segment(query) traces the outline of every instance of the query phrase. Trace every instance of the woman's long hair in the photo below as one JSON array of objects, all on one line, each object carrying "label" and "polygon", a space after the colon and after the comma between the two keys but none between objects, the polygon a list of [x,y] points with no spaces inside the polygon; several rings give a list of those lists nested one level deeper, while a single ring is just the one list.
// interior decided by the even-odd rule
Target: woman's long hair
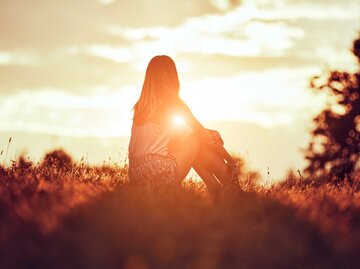
[{"label": "woman's long hair", "polygon": [[161,123],[162,118],[165,116],[167,111],[171,106],[180,101],[179,92],[180,85],[177,70],[174,61],[169,56],[163,55],[152,57],[148,65],[146,72],[141,94],[139,99],[133,107],[134,113],[133,121],[135,125],[140,125],[151,119]]}]

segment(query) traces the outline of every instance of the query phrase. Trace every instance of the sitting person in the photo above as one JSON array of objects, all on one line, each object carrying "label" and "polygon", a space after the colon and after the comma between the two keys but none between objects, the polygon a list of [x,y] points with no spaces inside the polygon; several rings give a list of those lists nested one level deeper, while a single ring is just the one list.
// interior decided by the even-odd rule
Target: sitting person
[{"label": "sitting person", "polygon": [[[153,185],[162,184],[179,184],[193,168],[205,183],[210,191],[218,189],[222,186],[232,184],[236,177],[236,163],[224,148],[220,134],[216,131],[207,129],[196,119],[187,105],[179,98],[179,91],[180,85],[177,70],[174,62],[169,56],[161,55],[151,59],[147,68],[141,94],[133,109],[134,113],[129,146],[129,180],[138,181]],[[185,126],[174,125],[174,117],[182,117]]]}]

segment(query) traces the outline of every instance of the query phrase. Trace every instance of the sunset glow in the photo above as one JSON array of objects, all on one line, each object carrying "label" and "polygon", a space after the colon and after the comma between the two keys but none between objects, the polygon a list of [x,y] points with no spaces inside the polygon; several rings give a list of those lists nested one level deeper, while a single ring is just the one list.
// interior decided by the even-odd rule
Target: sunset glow
[{"label": "sunset glow", "polygon": [[[203,124],[218,129],[230,151],[245,157],[248,163],[264,175],[269,167],[274,180],[285,174],[288,168],[302,168],[304,161],[299,149],[306,145],[312,117],[321,110],[325,102],[323,97],[313,95],[308,87],[310,77],[333,67],[350,69],[356,66],[349,47],[360,28],[359,3],[355,0],[312,1],[308,0],[292,1],[288,0],[274,1],[261,0],[231,1],[224,0],[178,1],[154,0],[152,6],[162,6],[162,10],[149,7],[146,0],[126,1],[108,0],[76,1],[37,1],[1,1],[0,78],[2,82],[0,94],[0,150],[4,149],[9,136],[14,137],[9,156],[13,157],[24,149],[35,159],[53,147],[63,147],[68,150],[77,158],[88,155],[90,162],[101,162],[110,156],[114,159],[125,159],[132,120],[132,108],[139,96],[147,64],[152,57],[159,54],[166,54],[172,57],[177,65],[181,86],[180,95]],[[179,125],[184,124],[180,116],[173,120]],[[264,153],[264,145],[269,146]]]}]

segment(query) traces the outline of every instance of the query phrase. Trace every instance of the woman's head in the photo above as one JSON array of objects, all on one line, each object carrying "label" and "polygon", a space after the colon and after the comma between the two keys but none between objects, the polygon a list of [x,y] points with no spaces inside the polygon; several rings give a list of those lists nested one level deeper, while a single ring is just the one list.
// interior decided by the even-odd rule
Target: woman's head
[{"label": "woman's head", "polygon": [[180,85],[177,70],[174,61],[169,56],[163,55],[152,57],[149,63],[146,72],[141,94],[139,99],[134,107],[134,121],[137,125],[145,122],[151,118],[159,118],[160,114],[164,112],[168,106],[179,100],[179,91]]}]

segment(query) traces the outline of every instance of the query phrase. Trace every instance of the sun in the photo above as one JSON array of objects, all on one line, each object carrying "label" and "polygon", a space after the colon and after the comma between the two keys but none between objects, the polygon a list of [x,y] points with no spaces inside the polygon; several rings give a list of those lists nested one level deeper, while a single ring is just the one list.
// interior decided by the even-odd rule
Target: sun
[{"label": "sun", "polygon": [[174,125],[180,127],[185,125],[186,123],[184,119],[184,118],[179,115],[175,115],[172,117],[172,121]]}]

